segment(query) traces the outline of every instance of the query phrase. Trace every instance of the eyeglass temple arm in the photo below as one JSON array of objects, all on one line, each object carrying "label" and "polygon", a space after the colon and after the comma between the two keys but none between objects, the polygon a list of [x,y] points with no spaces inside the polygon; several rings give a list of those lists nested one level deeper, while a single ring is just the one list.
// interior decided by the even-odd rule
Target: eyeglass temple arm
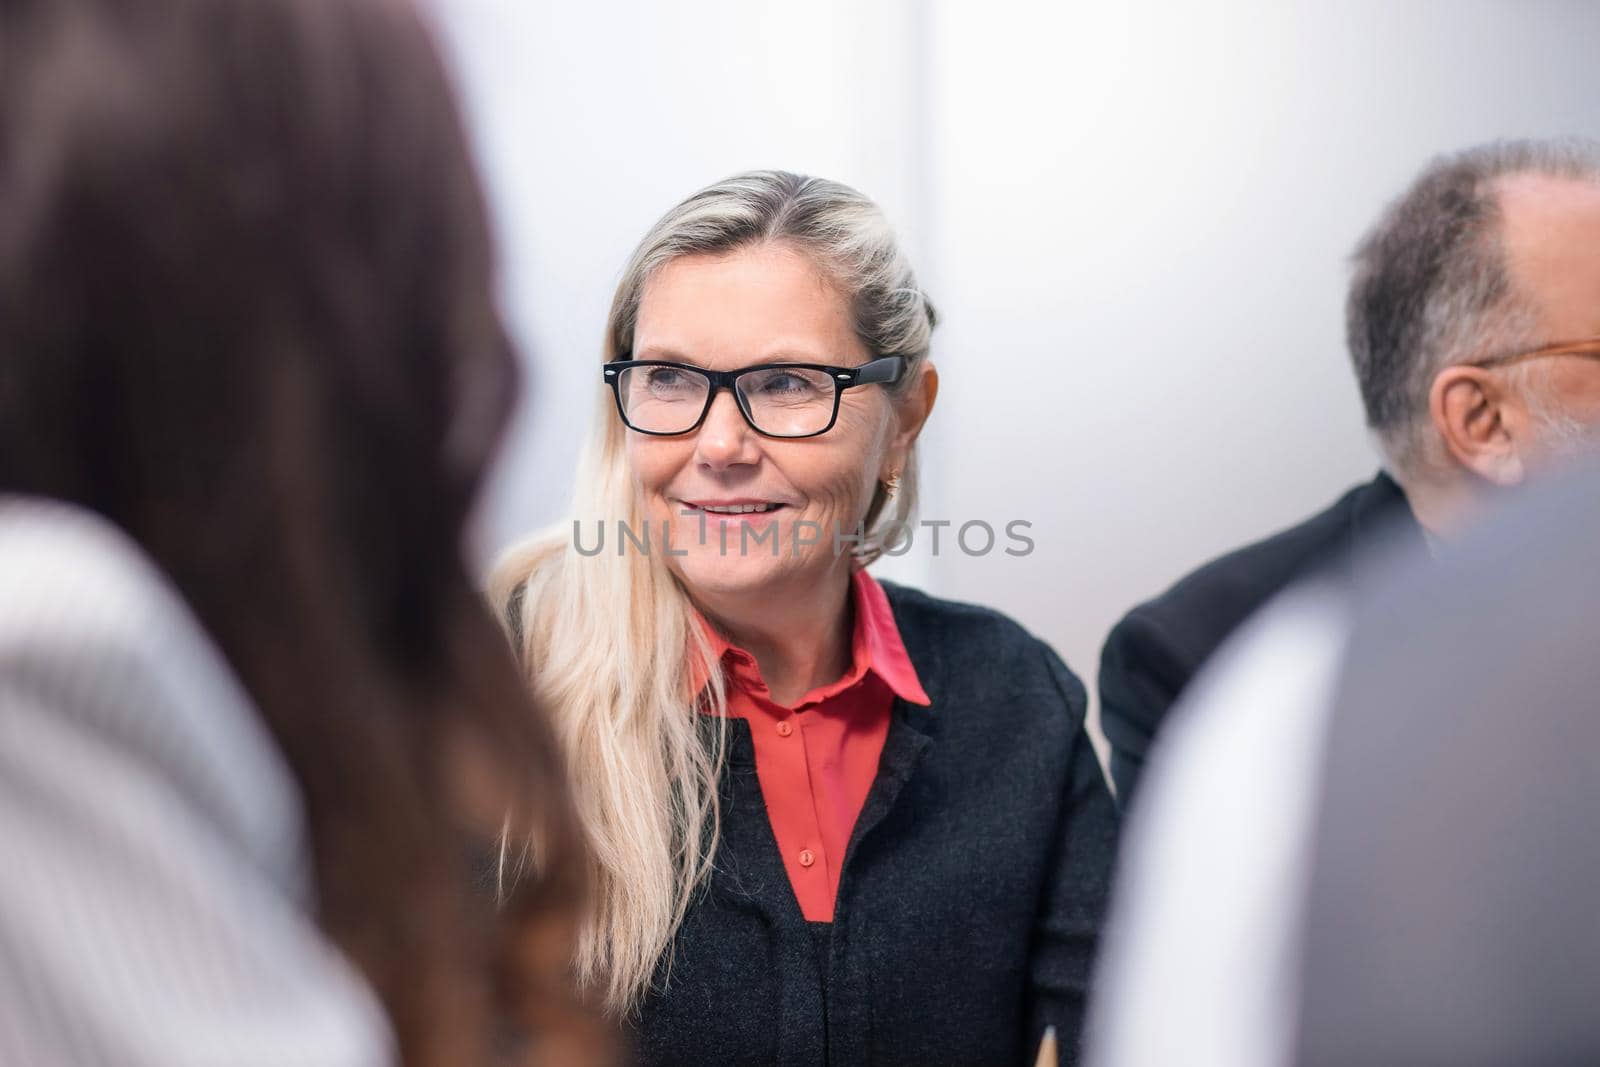
[{"label": "eyeglass temple arm", "polygon": [[887,356],[869,362],[858,369],[851,383],[856,385],[897,382],[903,370],[906,360],[901,356]]},{"label": "eyeglass temple arm", "polygon": [[1502,366],[1540,357],[1564,355],[1600,355],[1600,337],[1571,342],[1562,342],[1529,351],[1494,356],[1470,362],[1464,365],[1487,368],[1497,366]]}]

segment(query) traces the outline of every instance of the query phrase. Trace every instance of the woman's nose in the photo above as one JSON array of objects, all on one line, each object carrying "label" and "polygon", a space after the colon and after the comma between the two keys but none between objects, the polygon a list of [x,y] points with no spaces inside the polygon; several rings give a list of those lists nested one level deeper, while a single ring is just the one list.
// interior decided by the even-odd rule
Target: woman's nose
[{"label": "woman's nose", "polygon": [[697,433],[696,456],[699,461],[709,467],[716,469],[755,462],[759,452],[756,435],[746,420],[731,392],[724,390],[715,396],[708,412]]}]

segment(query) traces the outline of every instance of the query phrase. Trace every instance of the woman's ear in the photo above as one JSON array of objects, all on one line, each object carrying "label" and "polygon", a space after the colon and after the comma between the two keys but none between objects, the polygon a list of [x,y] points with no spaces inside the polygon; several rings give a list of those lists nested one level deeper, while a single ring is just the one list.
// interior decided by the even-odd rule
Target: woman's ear
[{"label": "woman's ear", "polygon": [[908,454],[933,408],[938,392],[938,371],[931,361],[924,361],[914,372],[914,379],[895,401],[898,424],[891,451],[900,457]]},{"label": "woman's ear", "polygon": [[1506,387],[1506,378],[1490,369],[1458,365],[1449,367],[1437,374],[1430,389],[1429,408],[1431,422],[1457,463],[1488,482],[1505,488],[1522,483],[1527,473],[1527,451],[1532,439],[1532,418],[1521,396]]}]

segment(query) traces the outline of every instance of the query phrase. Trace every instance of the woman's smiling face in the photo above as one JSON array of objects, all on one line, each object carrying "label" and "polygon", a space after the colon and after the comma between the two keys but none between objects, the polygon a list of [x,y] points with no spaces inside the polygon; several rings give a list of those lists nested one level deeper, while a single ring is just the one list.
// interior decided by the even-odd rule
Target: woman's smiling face
[{"label": "woman's smiling face", "polygon": [[[701,602],[737,595],[779,595],[817,582],[849,553],[834,554],[834,532],[851,535],[864,520],[878,482],[904,462],[892,399],[882,386],[867,386],[841,391],[835,425],[819,437],[776,440],[752,429],[729,391],[718,391],[701,426],[688,433],[668,438],[629,432],[627,450],[655,550],[660,551],[662,526],[671,530],[668,565]],[[724,372],[771,361],[858,366],[873,358],[855,333],[849,299],[810,259],[786,244],[767,243],[716,256],[685,256],[667,263],[644,287],[637,315],[632,358],[668,360]]]}]

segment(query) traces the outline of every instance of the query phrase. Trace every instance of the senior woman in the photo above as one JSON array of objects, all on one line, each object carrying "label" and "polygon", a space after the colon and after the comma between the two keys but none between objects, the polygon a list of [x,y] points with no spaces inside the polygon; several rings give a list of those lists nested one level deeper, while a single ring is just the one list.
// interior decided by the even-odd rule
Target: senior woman
[{"label": "senior woman", "polygon": [[[873,580],[866,568],[913,507],[916,439],[934,404],[939,377],[927,358],[935,314],[877,206],[846,185],[784,172],[749,172],[710,186],[670,210],[635,250],[612,304],[598,381],[601,405],[578,481],[573,520],[507,555],[490,583],[534,687],[563,736],[599,890],[580,939],[577,972],[614,1014],[629,1021],[643,1063],[1000,1063],[1029,1061],[1047,1024],[1074,1049],[1116,836],[1114,810],[1083,727],[1085,690],[1050,649],[1001,614]],[[614,543],[593,551],[594,522],[618,531]]]}]

